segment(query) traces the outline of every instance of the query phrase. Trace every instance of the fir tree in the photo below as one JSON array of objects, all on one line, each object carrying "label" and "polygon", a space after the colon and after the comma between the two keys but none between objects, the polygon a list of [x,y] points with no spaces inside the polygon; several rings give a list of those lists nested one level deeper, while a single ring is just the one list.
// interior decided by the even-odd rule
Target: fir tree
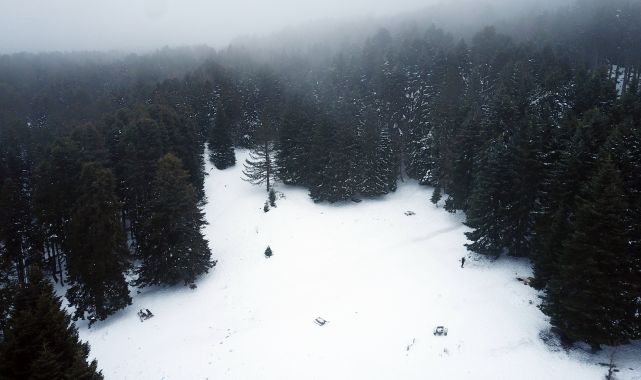
[{"label": "fir tree", "polygon": [[265,253],[264,253],[266,258],[268,258],[272,257],[273,253],[271,248],[268,246],[265,251]]},{"label": "fir tree", "polygon": [[137,117],[133,115],[129,115],[124,130],[119,130],[118,125],[114,126],[121,136],[113,154],[120,158],[116,161],[115,175],[118,179],[118,196],[123,202],[126,217],[129,221],[132,234],[138,239],[140,226],[142,222],[144,209],[152,196],[152,185],[157,168],[158,161],[166,150],[166,131],[156,122],[148,118]]},{"label": "fir tree", "polygon": [[0,245],[4,246],[4,253],[11,264],[11,273],[16,276],[19,283],[24,283],[29,266],[33,264],[40,264],[42,260],[42,236],[39,227],[35,222],[35,217],[33,209],[32,172],[33,166],[30,139],[24,126],[15,123],[8,126],[0,126],[0,144],[5,143],[9,145],[0,147],[0,173],[4,172],[6,176],[0,177]]},{"label": "fir tree", "polygon": [[[43,160],[37,167],[34,174],[34,207],[36,216],[43,234],[49,257],[49,266],[56,282],[58,278],[63,284],[65,279],[64,268],[65,244],[74,204],[79,195],[77,186],[81,170],[82,160],[85,158],[105,161],[105,153],[100,136],[95,128],[88,126],[74,129],[71,136],[65,136],[54,141],[52,145],[47,150],[47,159]],[[87,144],[86,148],[80,147],[80,141]]]},{"label": "fir tree", "polygon": [[[328,122],[323,121],[316,132],[314,139],[314,148],[312,155],[314,162],[310,165],[313,173],[310,179],[310,197],[316,202],[327,201],[331,203],[347,200],[355,194],[358,189],[358,177],[355,163],[356,159],[356,136],[350,125],[341,125],[333,129]],[[346,124],[347,116],[342,122]]]},{"label": "fir tree", "polygon": [[84,165],[80,179],[79,191],[80,195],[74,207],[67,242],[68,250],[67,265],[70,287],[67,292],[67,297],[71,305],[75,307],[74,319],[87,317],[92,320],[103,320],[111,314],[131,304],[128,287],[123,274],[129,268],[125,234],[119,219],[119,202],[115,196],[115,181],[111,173],[97,164],[92,163]]},{"label": "fir tree", "polygon": [[3,339],[3,336],[5,329],[13,304],[14,297],[17,289],[18,289],[13,272],[13,265],[6,255],[3,247],[0,247],[0,343]]},{"label": "fir tree", "polygon": [[312,141],[312,151],[310,155],[309,172],[309,197],[316,202],[324,201],[326,189],[329,187],[327,175],[330,168],[330,160],[331,154],[326,147],[333,147],[334,143],[334,132],[329,123],[325,120],[320,120],[315,129]]},{"label": "fir tree", "polygon": [[268,198],[269,204],[272,207],[276,207],[276,196],[275,192],[272,187],[269,192]]},{"label": "fir tree", "polygon": [[572,222],[572,232],[563,244],[560,255],[558,275],[549,282],[542,309],[550,316],[552,325],[558,328],[570,341],[585,341],[597,350],[602,344],[615,345],[625,343],[639,336],[635,330],[638,294],[634,291],[634,285],[630,283],[631,257],[627,251],[626,227],[623,217],[628,206],[625,201],[620,174],[610,157],[605,157],[600,163],[597,173],[583,189],[578,200],[578,208]]},{"label": "fir tree", "polygon": [[276,160],[279,171],[278,176],[285,184],[302,185],[307,185],[309,174],[307,168],[309,160],[311,134],[313,130],[313,118],[309,115],[313,110],[308,104],[297,97],[293,97],[287,104],[281,128],[279,129],[278,142],[278,149],[276,153]]},{"label": "fir tree", "polygon": [[569,122],[563,129],[567,129],[572,135],[560,138],[567,139],[559,150],[559,156],[556,162],[549,165],[551,168],[542,181],[541,205],[537,211],[538,215],[534,228],[533,251],[533,259],[535,278],[534,286],[544,288],[549,280],[557,275],[559,267],[559,248],[568,235],[572,232],[571,220],[576,211],[576,200],[581,188],[589,179],[590,173],[594,171],[599,148],[590,141],[597,141],[595,136],[603,134],[595,131],[604,128],[606,122],[601,114],[597,112],[589,112],[587,116],[594,120],[603,120],[597,123],[589,123],[582,120]]},{"label": "fir tree", "polygon": [[188,181],[188,175],[182,167],[181,161],[172,154],[166,154],[158,163],[158,169],[152,185],[152,197],[144,212],[144,218],[141,228],[139,247],[139,255],[142,263],[137,270],[138,278],[135,283],[142,286],[153,285],[174,285],[180,282],[191,283],[200,275],[207,272],[214,265],[208,245],[202,234],[201,229],[205,224],[203,213],[198,207],[195,191]]},{"label": "fir tree", "polygon": [[19,187],[11,178],[7,178],[0,186],[0,219],[0,243],[3,247],[3,256],[9,258],[10,262],[14,269],[13,271],[17,276],[19,283],[24,283],[26,278],[27,259],[26,250],[27,246],[25,241],[26,229],[25,222],[27,206],[25,203],[24,196]]},{"label": "fir tree", "polygon": [[264,126],[262,130],[257,133],[256,144],[249,154],[250,158],[244,163],[244,168],[243,173],[245,177],[243,179],[255,185],[266,184],[266,190],[268,193],[277,177],[278,169],[274,156],[275,154],[273,143],[270,141]]},{"label": "fir tree", "polygon": [[164,131],[167,137],[166,144],[166,149],[163,153],[170,152],[177,156],[183,164],[183,167],[189,175],[188,178],[194,189],[199,200],[203,199],[204,195],[204,176],[203,167],[204,165],[202,152],[204,148],[204,141],[202,132],[196,126],[193,119],[187,116],[185,112],[181,112],[174,107],[170,107],[159,105],[154,105],[147,108],[146,112],[153,121],[154,119]]},{"label": "fir tree", "polygon": [[216,115],[211,129],[209,141],[210,157],[209,157],[211,161],[217,169],[222,170],[234,166],[236,161],[230,130],[229,122],[226,116],[225,111],[221,104],[219,104],[216,110]]},{"label": "fir tree", "polygon": [[485,153],[485,158],[481,166],[482,170],[477,175],[473,191],[470,198],[470,206],[466,214],[467,218],[466,223],[473,231],[465,233],[471,243],[465,245],[471,251],[494,257],[497,257],[503,253],[506,247],[506,243],[504,239],[504,232],[507,221],[506,209],[504,206],[509,198],[513,196],[510,189],[512,175],[507,166],[507,145],[502,142],[495,142]]},{"label": "fir tree", "polygon": [[395,163],[394,162],[390,136],[386,130],[379,131],[371,126],[360,136],[361,140],[359,145],[361,150],[358,159],[360,161],[357,165],[357,175],[360,177],[356,186],[356,191],[367,196],[374,196],[386,194],[395,190],[397,185],[397,179],[394,170]]},{"label": "fir tree", "polygon": [[47,344],[43,344],[41,353],[30,367],[31,374],[30,379],[38,379],[42,380],[57,379],[64,379],[64,372],[61,366],[60,359],[60,355],[48,348]]},{"label": "fir tree", "polygon": [[441,188],[437,186],[437,187],[434,188],[430,201],[435,205],[437,205],[440,200],[442,199]]},{"label": "fir tree", "polygon": [[15,306],[12,312],[4,335],[5,339],[0,342],[0,378],[7,379],[62,379],[97,380],[104,378],[97,368],[96,360],[88,363],[89,345],[79,341],[77,329],[71,321],[71,317],[61,309],[61,301],[55,294],[52,287],[39,271],[35,269],[30,272],[28,283],[17,292]]}]

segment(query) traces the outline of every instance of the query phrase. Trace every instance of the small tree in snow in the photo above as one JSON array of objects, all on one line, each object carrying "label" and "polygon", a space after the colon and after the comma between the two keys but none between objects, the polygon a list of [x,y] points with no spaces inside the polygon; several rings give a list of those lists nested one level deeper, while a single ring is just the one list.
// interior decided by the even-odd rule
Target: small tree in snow
[{"label": "small tree in snow", "polygon": [[270,138],[268,128],[263,125],[260,130],[256,132],[256,144],[249,154],[250,158],[245,161],[243,173],[245,177],[243,179],[255,185],[259,185],[266,184],[266,191],[269,192],[273,183],[276,179],[278,168],[274,157],[275,153],[274,145]]},{"label": "small tree in snow", "polygon": [[266,258],[270,258],[273,254],[272,249],[268,246],[265,251],[265,253],[264,253]]},{"label": "small tree in snow", "polygon": [[272,207],[276,207],[276,196],[275,192],[272,187],[272,189],[269,190],[269,197],[268,195],[269,205]]},{"label": "small tree in snow", "polygon": [[430,201],[435,205],[437,205],[439,201],[440,201],[442,197],[441,188],[437,186],[438,187],[435,187],[432,195]]}]

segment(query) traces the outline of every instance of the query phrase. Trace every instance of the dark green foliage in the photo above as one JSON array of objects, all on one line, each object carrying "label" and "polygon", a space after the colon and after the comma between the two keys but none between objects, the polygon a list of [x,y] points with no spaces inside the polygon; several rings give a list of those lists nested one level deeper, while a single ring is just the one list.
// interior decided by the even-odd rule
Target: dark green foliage
[{"label": "dark green foliage", "polygon": [[356,192],[366,196],[374,196],[386,194],[396,190],[397,184],[397,176],[394,170],[394,162],[391,139],[388,132],[384,130],[379,131],[369,126],[360,137],[360,154],[358,158],[359,162],[356,165],[356,169],[359,175],[355,190]]},{"label": "dark green foliage", "polygon": [[4,256],[5,263],[12,276],[16,276],[18,283],[24,283],[29,265],[42,263],[42,234],[34,216],[32,180],[33,170],[33,148],[29,131],[19,124],[12,124],[6,126],[0,125],[0,175],[4,175],[0,179],[0,243],[3,247],[1,252]]},{"label": "dark green foliage", "polygon": [[180,115],[171,107],[155,105],[143,108],[136,108],[128,112],[122,111],[107,120],[107,128],[110,135],[109,150],[115,165],[114,173],[118,180],[118,194],[124,205],[124,216],[130,221],[132,233],[137,240],[143,210],[151,199],[152,185],[158,161],[164,154],[171,152],[181,159],[189,175],[188,179],[195,189],[198,200],[204,197],[204,178],[202,156],[202,142],[199,132],[192,121]]},{"label": "dark green foliage", "polygon": [[16,296],[12,313],[5,331],[4,340],[0,342],[0,378],[7,379],[61,379],[97,380],[103,378],[97,367],[96,360],[88,364],[89,345],[79,341],[76,327],[71,323],[71,317],[61,309],[61,301],[54,293],[52,287],[38,270],[31,270],[27,284],[19,290]]},{"label": "dark green foliage", "polygon": [[229,122],[225,114],[225,111],[221,105],[219,105],[216,110],[216,115],[211,129],[209,141],[210,157],[209,157],[211,161],[217,169],[222,170],[234,166],[236,162],[233,144],[231,137]]},{"label": "dark green foliage", "polygon": [[30,367],[30,379],[39,379],[43,380],[52,379],[64,379],[63,369],[59,360],[59,355],[51,351],[46,344],[43,344],[42,350],[40,354]]},{"label": "dark green foliage", "polygon": [[558,327],[566,337],[572,341],[582,340],[597,348],[603,344],[615,345],[627,342],[637,336],[636,325],[638,302],[634,284],[630,280],[630,273],[634,270],[633,259],[627,249],[628,244],[625,221],[622,217],[628,208],[623,191],[623,186],[619,171],[614,165],[610,157],[602,157],[598,170],[592,179],[584,186],[578,199],[576,215],[572,219],[572,231],[563,243],[558,261],[558,274],[548,285],[542,308],[551,318],[552,325]]},{"label": "dark green foliage", "polygon": [[198,207],[196,194],[188,179],[188,174],[183,168],[180,159],[170,153],[159,159],[158,168],[152,186],[151,198],[144,211],[141,226],[138,251],[141,261],[140,267],[136,270],[138,277],[136,284],[141,286],[156,285],[174,285],[182,282],[186,284],[194,282],[197,276],[207,272],[213,265],[207,241],[203,237],[201,229],[206,223],[202,212]]},{"label": "dark green foliage", "polygon": [[76,187],[79,177],[82,163],[80,159],[80,146],[69,137],[63,137],[53,143],[48,152],[48,159],[43,161],[36,169],[34,181],[35,189],[35,194],[34,198],[36,213],[50,244],[60,250],[64,244],[64,239],[71,215],[73,205],[78,193]]},{"label": "dark green foliage", "polygon": [[29,217],[24,213],[27,209],[23,196],[18,185],[11,178],[7,178],[1,185],[0,190],[0,211],[0,240],[3,246],[3,256],[9,260],[17,276],[20,283],[25,283],[26,267],[26,254],[25,237],[26,233],[25,218]]},{"label": "dark green foliage", "polygon": [[263,210],[266,214],[270,209],[268,201],[266,201],[264,205]]},{"label": "dark green foliage", "polygon": [[[393,191],[404,175],[435,188],[433,202],[445,194],[445,211],[466,211],[471,250],[493,256],[505,253],[532,258],[536,287],[545,290],[566,280],[571,237],[584,249],[602,248],[578,235],[579,217],[591,202],[587,185],[602,165],[599,158],[609,156],[621,177],[620,189],[626,209],[619,214],[628,244],[622,255],[630,259],[631,272],[617,275],[619,283],[637,284],[630,292],[640,294],[641,211],[640,154],[641,95],[638,84],[641,74],[641,7],[627,0],[582,0],[579,5],[505,24],[500,29],[513,31],[514,39],[489,26],[464,42],[435,27],[416,27],[378,31],[361,43],[334,49],[312,49],[273,55],[265,63],[253,61],[243,49],[226,49],[213,56],[211,51],[165,49],[151,55],[106,60],[101,54],[15,55],[0,58],[3,73],[0,83],[0,245],[0,318],[10,310],[16,283],[24,283],[28,267],[38,264],[63,283],[66,258],[75,286],[97,290],[90,280],[94,257],[76,254],[86,247],[72,248],[86,232],[74,220],[87,194],[79,189],[82,166],[91,162],[112,170],[119,199],[123,202],[118,218],[146,271],[140,284],[182,282],[207,268],[208,256],[199,231],[203,217],[194,205],[204,201],[202,151],[207,140],[213,162],[219,169],[233,164],[233,146],[254,147],[254,158],[245,170],[250,180],[270,188],[276,178],[287,184],[306,186],[313,201],[341,202],[355,196],[376,196]],[[159,179],[159,160],[169,152],[181,160],[185,171]],[[57,373],[49,348],[33,365]],[[555,323],[562,328],[574,317],[560,309]],[[641,335],[641,318],[636,318],[630,339]],[[572,307],[583,308],[590,297],[578,295]],[[610,326],[618,337],[628,334],[626,325]],[[590,306],[606,305],[612,300],[595,298]],[[114,222],[112,216],[96,215],[95,220]],[[187,246],[195,249],[193,260],[173,259],[190,256]],[[600,329],[597,335],[581,339],[605,340]],[[104,207],[99,212],[114,213],[114,208]],[[588,277],[600,275],[587,267]],[[108,278],[120,278],[115,268]],[[199,66],[205,56],[214,59]],[[622,77],[618,87],[611,78]]]},{"label": "dark green foliage", "polygon": [[268,246],[265,251],[264,253],[266,258],[270,258],[273,254],[272,249]]},{"label": "dark green foliage", "polygon": [[510,172],[509,163],[508,148],[504,142],[495,142],[487,151],[475,184],[474,189],[470,197],[466,225],[474,230],[465,234],[472,243],[466,244],[469,250],[489,256],[496,257],[502,254],[507,247],[507,242],[505,238],[505,227],[509,223],[508,214],[509,210],[506,206],[513,195],[510,184],[514,174]]},{"label": "dark green foliage", "polygon": [[617,98],[616,90],[613,81],[608,78],[606,70],[602,67],[590,73],[580,70],[577,72],[575,81],[576,85],[573,96],[574,106],[574,112],[579,115],[596,108],[606,111],[613,105]]},{"label": "dark green foliage", "polygon": [[74,319],[87,317],[91,319],[103,320],[108,316],[130,304],[131,300],[124,273],[129,266],[125,235],[120,222],[120,205],[115,195],[115,180],[110,171],[92,163],[83,166],[78,190],[80,194],[74,206],[66,244],[68,248],[67,261],[68,280],[71,286],[66,295],[71,305],[75,307]]},{"label": "dark green foliage", "polygon": [[118,194],[124,205],[125,213],[131,224],[131,231],[137,238],[143,215],[143,210],[152,197],[152,184],[157,168],[158,161],[166,151],[165,142],[167,138],[165,129],[155,121],[148,118],[134,118],[135,116],[124,113],[120,113],[113,126],[113,132],[118,134],[117,145],[111,146],[115,164],[115,175],[119,179]]},{"label": "dark green foliage", "polygon": [[595,169],[596,159],[605,140],[605,135],[610,129],[609,119],[597,110],[592,110],[584,115],[584,119],[571,122],[566,128],[573,133],[561,146],[555,161],[548,164],[549,169],[541,183],[540,206],[534,211],[538,213],[534,228],[533,249],[533,259],[535,275],[534,285],[542,289],[550,279],[554,277],[558,266],[558,260],[559,248],[567,235],[572,231],[570,221],[576,209],[576,198],[583,184],[588,181],[591,174]]},{"label": "dark green foliage", "polygon": [[13,280],[12,264],[5,253],[3,248],[0,248],[0,342],[2,342],[5,329],[12,307],[15,294],[18,287]]},{"label": "dark green foliage", "polygon": [[276,196],[275,192],[272,187],[272,189],[270,189],[268,196],[269,205],[272,207],[276,207]]},{"label": "dark green foliage", "polygon": [[437,205],[440,200],[442,199],[441,188],[439,187],[435,187],[432,194],[430,200],[432,204]]},{"label": "dark green foliage", "polygon": [[298,97],[294,97],[287,104],[283,121],[282,126],[279,131],[278,142],[278,150],[276,153],[276,159],[278,170],[278,176],[285,184],[300,185],[306,185],[309,177],[308,167],[310,160],[310,153],[311,135],[313,128],[313,116],[309,115],[312,109]]},{"label": "dark green foliage", "polygon": [[310,197],[316,202],[326,201],[332,203],[346,200],[352,197],[357,191],[356,150],[356,137],[353,131],[346,126],[333,130],[327,122],[323,122],[318,128],[312,140],[313,144],[312,156],[314,160],[310,166]]},{"label": "dark green foliage", "polygon": [[147,108],[147,112],[150,118],[156,122],[163,129],[167,139],[164,153],[171,152],[182,161],[184,169],[187,171],[189,181],[193,187],[199,200],[204,197],[204,183],[203,160],[202,153],[204,146],[204,141],[195,122],[184,113],[180,113],[172,107],[160,105],[155,105]]}]

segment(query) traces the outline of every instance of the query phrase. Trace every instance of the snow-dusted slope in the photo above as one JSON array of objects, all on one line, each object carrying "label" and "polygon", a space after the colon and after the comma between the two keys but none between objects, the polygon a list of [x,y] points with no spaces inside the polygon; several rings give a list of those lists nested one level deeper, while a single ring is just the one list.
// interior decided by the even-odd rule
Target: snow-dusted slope
[{"label": "snow-dusted slope", "polygon": [[[146,290],[134,297],[134,305],[89,330],[81,324],[81,339],[88,340],[107,379],[324,379],[601,379],[606,371],[586,355],[550,350],[537,336],[548,325],[538,307],[537,292],[514,279],[530,275],[528,263],[506,259],[491,263],[470,256],[462,269],[458,260],[466,254],[462,216],[449,214],[429,203],[430,189],[406,181],[396,193],[379,199],[338,205],[314,204],[303,189],[279,186],[285,198],[278,201],[278,207],[264,214],[265,191],[239,179],[246,152],[240,151],[237,166],[222,172],[207,166],[206,191],[209,203],[205,208],[209,225],[205,231],[219,265],[208,275],[201,278],[195,291],[184,287]],[[623,368],[619,376],[625,379],[641,379],[640,366],[628,357],[638,351],[631,350],[624,356],[636,369]],[[142,324],[135,314],[139,308],[149,308],[156,316]],[[448,327],[449,335],[436,338],[431,331],[439,324]],[[269,244],[275,255],[267,260],[262,253]],[[317,316],[330,321],[322,327],[313,322]],[[410,209],[415,216],[403,214]]]}]

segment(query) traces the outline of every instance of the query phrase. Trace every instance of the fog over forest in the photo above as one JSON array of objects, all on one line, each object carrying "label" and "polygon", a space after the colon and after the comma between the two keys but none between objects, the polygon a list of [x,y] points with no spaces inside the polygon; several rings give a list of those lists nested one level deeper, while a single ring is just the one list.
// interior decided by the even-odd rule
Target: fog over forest
[{"label": "fog over forest", "polygon": [[641,0],[0,0],[0,380],[225,379],[398,379],[641,380]]},{"label": "fog over forest", "polygon": [[20,1],[0,0],[0,53],[95,50],[116,50],[142,52],[168,46],[196,45],[205,44],[219,49],[240,37],[257,37],[266,36],[285,29],[288,37],[317,29],[337,29],[334,24],[343,22],[342,29],[357,25],[362,29],[366,24],[374,27],[397,14],[412,15],[419,22],[454,25],[450,30],[464,24],[468,27],[494,22],[503,18],[567,4],[567,0],[403,0],[390,1],[384,0],[277,0],[267,1],[255,0],[215,1],[199,0],[135,0],[90,1],[74,0],[51,1],[43,0]]}]

